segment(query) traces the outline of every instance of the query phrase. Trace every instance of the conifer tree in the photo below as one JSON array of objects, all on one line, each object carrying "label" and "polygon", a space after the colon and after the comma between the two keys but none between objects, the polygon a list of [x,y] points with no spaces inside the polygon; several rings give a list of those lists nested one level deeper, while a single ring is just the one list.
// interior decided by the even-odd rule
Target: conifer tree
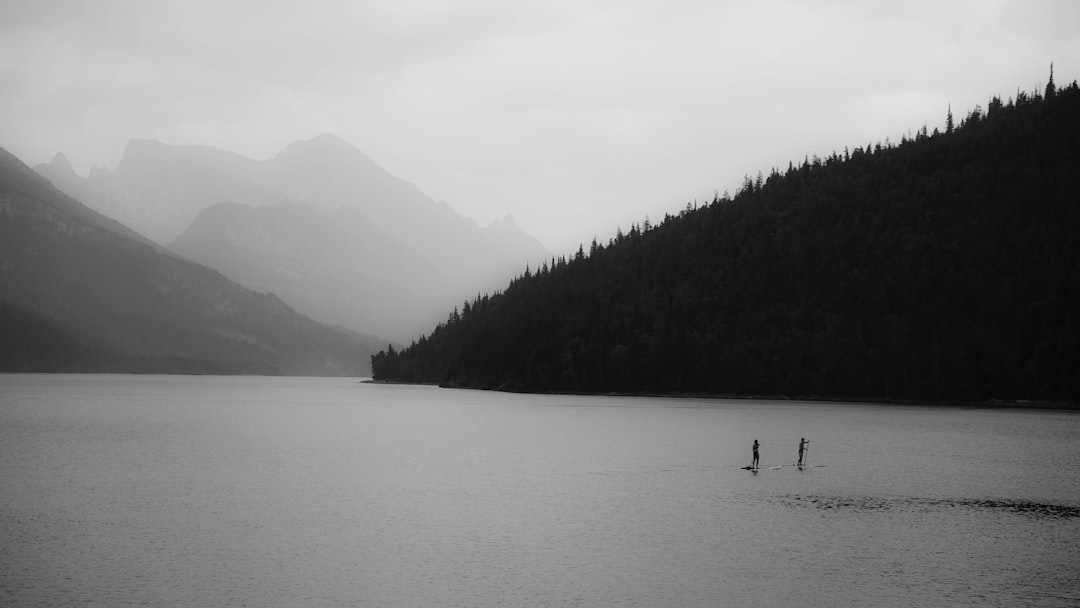
[{"label": "conifer tree", "polygon": [[573,259],[533,273],[529,267],[501,293],[477,299],[470,310],[404,350],[383,352],[371,358],[376,380],[437,382],[444,385],[535,392],[560,391],[802,396],[931,400],[1035,399],[1080,402],[1080,324],[1074,308],[1080,297],[1080,228],[1078,153],[1080,149],[1080,89],[1075,82],[1042,95],[1018,91],[1016,102],[993,98],[985,115],[978,108],[956,125],[949,104],[947,132],[921,133],[898,144],[868,145],[770,173],[768,180],[744,178],[742,187],[722,204],[692,205],[644,231],[636,223],[605,246],[593,238],[587,258],[581,245]]}]

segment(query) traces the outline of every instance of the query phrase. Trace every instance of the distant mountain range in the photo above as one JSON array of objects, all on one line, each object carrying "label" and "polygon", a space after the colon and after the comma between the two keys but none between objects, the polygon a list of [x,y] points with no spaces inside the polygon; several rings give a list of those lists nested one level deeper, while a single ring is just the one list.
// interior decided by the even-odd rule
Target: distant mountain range
[{"label": "distant mountain range", "polygon": [[62,154],[35,169],[69,195],[189,259],[214,268],[246,287],[275,294],[304,314],[358,331],[403,340],[445,317],[449,309],[478,293],[498,288],[528,265],[550,258],[550,252],[507,219],[484,228],[430,198],[414,186],[388,173],[355,147],[331,134],[294,143],[270,160],[258,161],[211,147],[167,145],[153,140],[131,140],[115,172],[94,168],[86,179],[76,174]]},{"label": "distant mountain range", "polygon": [[444,317],[453,304],[449,294],[459,295],[459,286],[420,253],[387,234],[353,207],[342,207],[333,212],[319,212],[307,204],[285,203],[259,207],[221,202],[200,213],[191,226],[169,245],[171,250],[213,268],[257,291],[271,292],[312,317],[348,327],[375,327],[380,334],[397,338],[413,330],[418,323],[432,323]]},{"label": "distant mountain range", "polygon": [[369,369],[365,360],[381,341],[319,323],[297,313],[273,294],[260,293],[241,287],[218,272],[174,254],[114,220],[93,211],[62,192],[10,154],[0,148],[0,336],[0,371],[93,371],[177,373],[246,373],[306,375],[365,375]]},{"label": "distant mountain range", "polygon": [[1043,94],[1019,92],[1015,100],[991,99],[985,111],[977,107],[955,125],[950,111],[944,132],[923,130],[899,143],[859,147],[745,180],[735,197],[724,196],[653,225],[634,226],[611,241],[517,278],[501,293],[480,297],[403,350],[388,349],[372,359],[375,380],[440,383],[446,385],[534,392],[664,393],[938,401],[1005,400],[1080,401],[1080,90],[1076,82],[1057,90],[1052,77]]}]

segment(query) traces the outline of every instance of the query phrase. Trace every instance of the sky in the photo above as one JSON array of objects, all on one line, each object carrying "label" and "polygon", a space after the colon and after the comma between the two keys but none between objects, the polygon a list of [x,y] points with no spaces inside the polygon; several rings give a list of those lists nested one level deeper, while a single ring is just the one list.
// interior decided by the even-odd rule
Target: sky
[{"label": "sky", "polygon": [[924,126],[943,127],[949,106],[958,119],[996,94],[1004,99],[1045,86],[1051,61],[1059,86],[1080,77],[1080,3],[1072,0],[521,0],[183,0],[0,0],[0,145],[32,166],[62,152],[84,177],[92,165],[114,169],[129,138],[153,138],[169,144],[214,146],[260,160],[271,158],[291,142],[331,132],[355,145],[383,167],[484,226],[507,215],[558,255],[648,218],[655,223],[690,203],[737,190],[744,177],[857,146],[900,139]]}]

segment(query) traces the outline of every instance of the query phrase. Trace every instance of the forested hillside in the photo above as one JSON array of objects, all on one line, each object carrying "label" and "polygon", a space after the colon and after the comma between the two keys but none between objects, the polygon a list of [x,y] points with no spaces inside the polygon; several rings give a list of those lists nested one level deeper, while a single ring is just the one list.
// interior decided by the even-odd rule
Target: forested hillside
[{"label": "forested hillside", "polygon": [[1080,400],[1080,272],[1078,257],[1080,230],[1080,91],[1075,83],[1058,90],[1051,80],[1045,91],[977,107],[955,125],[950,112],[944,132],[923,130],[899,143],[858,147],[745,181],[737,193],[667,218],[659,225],[634,226],[608,243],[526,272],[500,293],[478,297],[406,349],[372,356],[374,379],[520,391],[555,391],[774,395],[927,400],[1011,399]]}]

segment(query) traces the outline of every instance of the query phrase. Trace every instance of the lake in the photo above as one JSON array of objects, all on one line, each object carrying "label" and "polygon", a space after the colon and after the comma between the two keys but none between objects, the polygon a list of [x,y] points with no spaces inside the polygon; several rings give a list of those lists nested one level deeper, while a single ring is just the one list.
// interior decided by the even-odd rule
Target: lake
[{"label": "lake", "polygon": [[[355,379],[77,375],[0,375],[0,604],[6,606],[772,606],[1077,606],[1080,596],[1080,412],[1059,410],[689,399],[531,395],[360,383]],[[810,440],[806,468],[784,466],[795,462],[800,437]],[[754,438],[761,442],[761,471],[746,471]]]}]

